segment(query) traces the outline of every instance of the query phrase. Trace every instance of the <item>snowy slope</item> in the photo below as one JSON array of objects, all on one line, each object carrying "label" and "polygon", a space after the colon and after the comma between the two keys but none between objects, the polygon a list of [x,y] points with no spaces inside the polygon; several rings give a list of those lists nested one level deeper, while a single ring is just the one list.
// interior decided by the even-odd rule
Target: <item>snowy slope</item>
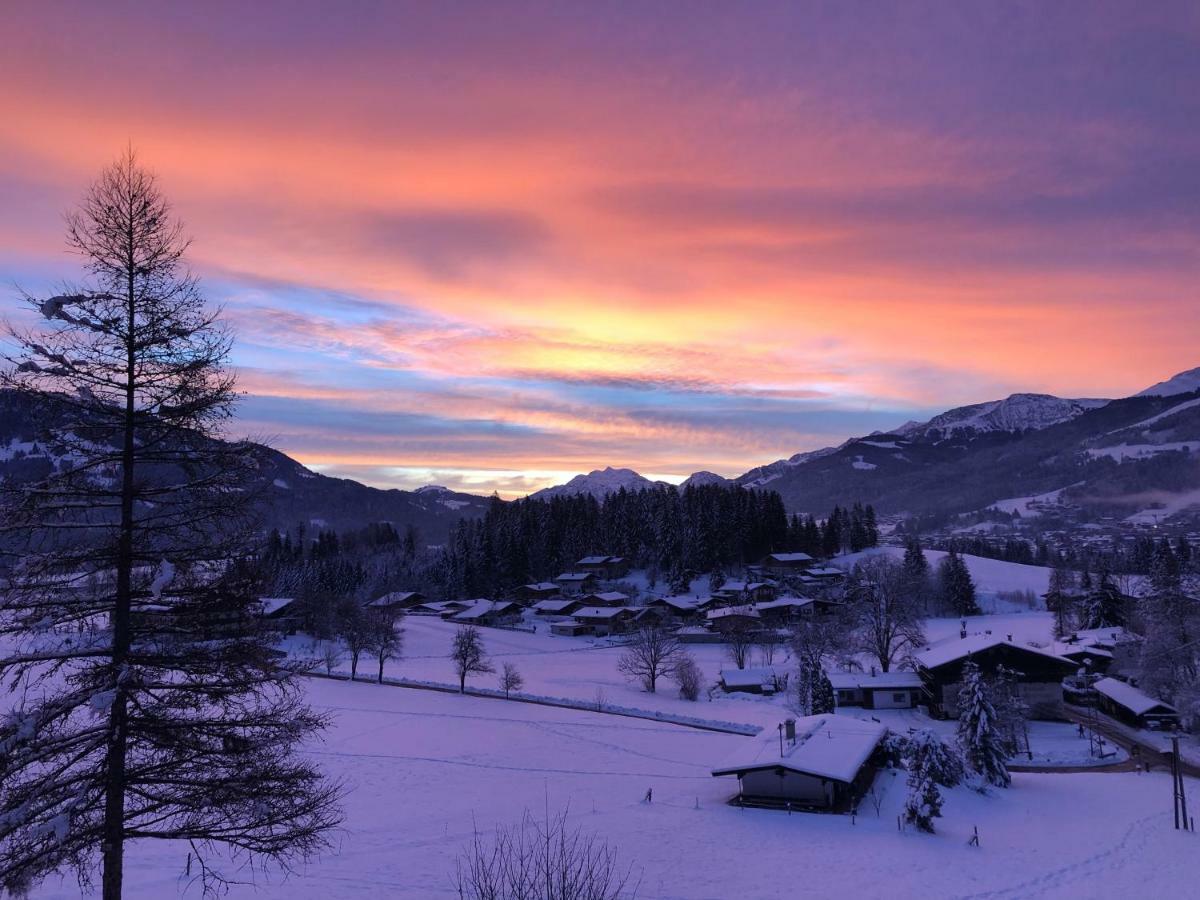
[{"label": "snowy slope", "polygon": [[1134,396],[1170,396],[1195,392],[1200,389],[1200,368],[1195,368],[1177,374],[1171,378],[1145,389]]},{"label": "snowy slope", "polygon": [[[1047,590],[1051,569],[1043,567],[1025,565],[981,557],[963,554],[962,559],[966,562],[978,591],[982,594],[994,594],[1002,592],[1031,591],[1040,595]],[[904,549],[897,547],[883,547],[838,557],[833,560],[834,564],[847,570],[860,560],[874,554],[885,553],[898,560],[903,558]],[[933,571],[946,555],[944,551],[926,549],[925,555]]]}]

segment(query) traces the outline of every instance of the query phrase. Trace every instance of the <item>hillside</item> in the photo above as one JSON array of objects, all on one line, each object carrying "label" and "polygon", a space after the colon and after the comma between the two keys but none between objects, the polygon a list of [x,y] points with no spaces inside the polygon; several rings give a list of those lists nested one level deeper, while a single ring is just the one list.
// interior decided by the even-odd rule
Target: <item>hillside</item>
[{"label": "hillside", "polygon": [[1063,499],[1113,513],[1136,509],[1146,493],[1182,496],[1200,488],[1200,459],[1189,451],[1200,442],[1200,390],[1182,394],[1146,394],[1114,401],[1064,400],[1044,395],[1015,395],[1006,400],[952,410],[924,423],[911,423],[889,434],[872,434],[814,454],[804,454],[754,469],[737,479],[740,484],[779,491],[790,511],[819,512],[850,498],[873,504],[880,513],[946,514],[980,509],[1005,498],[1029,496],[1067,488]]},{"label": "hillside", "polygon": [[[285,454],[260,444],[250,444],[265,502],[262,512],[264,527],[292,528],[303,522],[307,528],[354,529],[373,522],[389,522],[401,530],[412,524],[426,541],[438,543],[445,539],[452,524],[465,517],[483,515],[489,499],[436,488],[411,491],[377,489],[349,479],[332,478],[312,471]],[[26,399],[11,392],[0,392],[0,479],[30,480],[42,477],[65,462],[45,450],[44,429],[47,424]]]}]

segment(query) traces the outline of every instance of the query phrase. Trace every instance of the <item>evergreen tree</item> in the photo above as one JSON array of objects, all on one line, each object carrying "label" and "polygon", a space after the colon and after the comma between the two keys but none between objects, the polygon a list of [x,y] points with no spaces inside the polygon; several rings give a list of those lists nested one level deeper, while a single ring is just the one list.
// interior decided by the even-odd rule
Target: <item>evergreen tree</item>
[{"label": "evergreen tree", "polygon": [[944,606],[957,615],[964,616],[979,615],[980,611],[976,598],[975,586],[966,563],[952,548],[939,564],[938,577],[939,592]]},{"label": "evergreen tree", "polygon": [[904,807],[904,819],[926,833],[934,833],[933,819],[941,816],[942,802],[939,783],[954,784],[961,775],[961,763],[955,768],[956,758],[940,739],[931,730],[925,729],[914,733],[906,743],[907,786],[908,790]]},{"label": "evergreen tree", "polygon": [[1113,581],[1105,564],[1098,573],[1095,586],[1085,598],[1084,627],[1088,629],[1116,627],[1126,625],[1126,600]]},{"label": "evergreen tree", "polygon": [[1059,640],[1072,631],[1075,601],[1074,588],[1074,574],[1061,560],[1052,570],[1045,599],[1047,610],[1054,614],[1054,637]]},{"label": "evergreen tree", "polygon": [[[0,595],[0,674],[14,705],[0,721],[0,887],[25,891],[56,871],[71,867],[85,884],[99,867],[104,900],[120,900],[127,841],[189,842],[194,854],[214,845],[285,863],[321,848],[325,831],[338,823],[337,791],[298,750],[326,721],[306,707],[292,668],[271,651],[275,638],[257,617],[256,585],[243,564],[257,530],[251,506],[255,449],[217,439],[237,397],[227,365],[231,340],[185,266],[186,239],[159,187],[130,151],[102,173],[68,223],[68,243],[85,262],[86,284],[45,300],[27,299],[45,323],[32,333],[15,335],[16,365],[0,381],[43,409],[44,442],[69,463],[37,482],[4,485],[0,548],[20,559]],[[205,854],[198,858],[204,889],[215,889],[223,878]]]},{"label": "evergreen tree", "polygon": [[811,678],[811,711],[813,715],[834,713],[836,709],[835,693],[831,681],[823,668],[817,668]]},{"label": "evergreen tree", "polygon": [[1007,788],[1012,781],[1007,768],[1002,736],[997,732],[997,714],[989,696],[987,685],[975,663],[969,661],[964,663],[962,685],[958,697],[958,713],[957,742],[967,767],[977,775],[983,783]]},{"label": "evergreen tree", "polygon": [[903,589],[919,604],[928,611],[928,604],[931,594],[931,584],[930,565],[925,555],[918,536],[913,535],[906,543],[902,566]]}]

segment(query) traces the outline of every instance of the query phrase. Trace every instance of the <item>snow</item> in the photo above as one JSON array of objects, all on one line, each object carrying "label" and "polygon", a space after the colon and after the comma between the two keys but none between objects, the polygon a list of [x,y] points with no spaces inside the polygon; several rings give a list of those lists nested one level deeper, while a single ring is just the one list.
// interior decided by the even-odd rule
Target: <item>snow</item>
[{"label": "snow", "polygon": [[1119,462],[1128,459],[1142,459],[1162,453],[1177,451],[1186,451],[1197,445],[1197,441],[1183,442],[1170,442],[1158,444],[1130,444],[1124,443],[1115,446],[1087,449],[1088,455],[1094,458],[1106,456]]},{"label": "snow", "polygon": [[[457,855],[477,830],[486,843],[497,826],[519,822],[523,812],[568,811],[569,823],[608,842],[641,883],[637,896],[668,900],[842,896],[871,900],[902,897],[1097,898],[1179,896],[1195,878],[1195,836],[1173,830],[1166,773],[1048,774],[1014,773],[1012,789],[981,795],[963,787],[944,791],[944,808],[934,836],[896,830],[905,794],[904,772],[881,771],[874,786],[880,809],[865,801],[857,818],[739,809],[726,805],[735,787],[710,773],[724,760],[755,745],[757,739],[579,710],[367,683],[308,679],[301,683],[312,706],[332,719],[329,730],[305,751],[332,776],[346,783],[345,822],[328,851],[286,877],[257,875],[257,889],[236,885],[229,897],[268,900],[373,900],[377,898],[454,898],[451,877]],[[615,666],[621,648],[603,642],[483,629],[484,642],[494,662],[515,662],[533,691],[592,699],[599,687],[619,704],[765,724],[779,747],[775,726],[788,714],[780,698],[685,702],[666,689],[652,696],[621,680]],[[197,895],[183,875],[189,847],[178,842],[131,842],[125,872],[126,900],[166,900]],[[406,620],[406,658],[389,663],[390,671],[453,680],[447,655],[454,628],[434,618]],[[933,727],[946,735],[954,723],[930,721],[914,710],[859,710],[826,717],[848,727]],[[1063,758],[1087,744],[1061,723],[1032,723],[1031,740]],[[79,887],[70,875],[34,890],[35,900],[78,900]],[[688,648],[712,677],[721,666],[722,648],[698,645]],[[971,628],[993,619],[1028,622],[1049,635],[1050,616],[1037,614],[972,618]],[[981,846],[966,845],[977,826]],[[929,631],[952,624],[936,620]],[[641,802],[652,787],[653,803]]]},{"label": "snow", "polygon": [[1028,497],[1010,498],[997,501],[987,508],[1011,514],[1015,513],[1024,518],[1037,517],[1043,512],[1037,506],[1051,505],[1060,503],[1061,496],[1065,488],[1059,489]]},{"label": "snow", "polygon": [[900,445],[894,441],[882,441],[860,440],[856,443],[882,449],[887,449],[896,450],[900,449]]},{"label": "snow", "polygon": [[879,467],[875,464],[864,461],[863,456],[859,455],[850,463],[852,467],[857,470],[873,470]]},{"label": "snow", "polygon": [[290,490],[290,485],[284,480],[279,478],[273,479],[273,485],[277,488],[286,490]]},{"label": "snow", "polygon": [[727,775],[762,768],[784,769],[847,783],[851,782],[883,738],[887,729],[882,725],[836,715],[819,715],[796,718],[796,739],[795,744],[783,741],[781,754],[778,734],[766,734],[756,738],[750,746],[740,747],[718,767],[714,768],[712,775]]},{"label": "snow", "polygon": [[1163,707],[1174,710],[1171,705],[1149,696],[1131,685],[1114,678],[1104,678],[1096,682],[1094,686],[1095,690],[1130,710],[1137,716],[1157,707]]},{"label": "snow", "polygon": [[1171,396],[1193,392],[1200,389],[1200,368],[1195,368],[1177,374],[1169,379],[1145,389],[1134,396]]},{"label": "snow", "polygon": [[439,501],[444,506],[453,510],[457,510],[471,505],[471,501],[448,499],[444,499]]},{"label": "snow", "polygon": [[[1005,592],[1028,591],[1038,595],[1044,594],[1048,588],[1050,568],[1025,565],[964,554],[960,554],[970,571],[980,597]],[[859,561],[876,554],[885,553],[898,560],[903,558],[904,548],[888,546],[836,557],[832,562],[848,572]],[[944,551],[926,549],[924,553],[934,572],[945,555]]]},{"label": "snow", "polygon": [[[1196,398],[1176,405],[1154,416],[1128,427],[1128,429],[1136,429],[1145,428],[1188,409],[1194,408],[1200,405],[1200,398]],[[1200,389],[1200,383],[1197,383],[1197,389]],[[1128,430],[1124,428],[1122,430]]]},{"label": "snow", "polygon": [[923,687],[923,681],[916,672],[896,670],[888,672],[877,672],[873,674],[861,672],[829,672],[828,676],[832,685],[836,690],[910,689]]}]

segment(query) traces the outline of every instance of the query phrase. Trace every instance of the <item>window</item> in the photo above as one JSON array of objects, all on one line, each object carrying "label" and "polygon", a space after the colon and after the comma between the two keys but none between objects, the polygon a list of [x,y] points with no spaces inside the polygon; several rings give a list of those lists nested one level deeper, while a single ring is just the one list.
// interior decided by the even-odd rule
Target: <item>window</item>
[{"label": "window", "polygon": [[907,693],[903,692],[897,692],[892,694],[893,702],[906,702],[908,698]]}]

